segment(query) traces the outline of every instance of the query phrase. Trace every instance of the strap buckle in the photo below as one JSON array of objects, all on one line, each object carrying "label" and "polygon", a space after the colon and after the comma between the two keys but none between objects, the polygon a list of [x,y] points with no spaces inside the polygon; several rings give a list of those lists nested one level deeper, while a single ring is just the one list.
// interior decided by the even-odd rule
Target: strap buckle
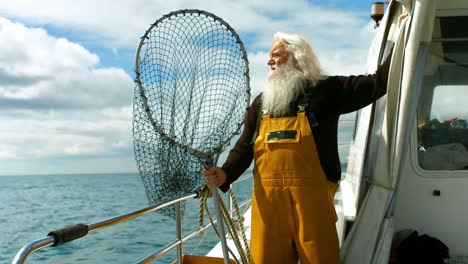
[{"label": "strap buckle", "polygon": [[299,104],[298,107],[298,113],[300,113],[305,112],[308,105],[309,104]]}]

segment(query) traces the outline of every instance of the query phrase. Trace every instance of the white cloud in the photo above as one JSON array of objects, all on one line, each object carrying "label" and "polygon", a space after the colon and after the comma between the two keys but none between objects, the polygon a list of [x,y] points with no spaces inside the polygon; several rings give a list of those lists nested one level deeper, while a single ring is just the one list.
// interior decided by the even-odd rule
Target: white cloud
[{"label": "white cloud", "polygon": [[79,119],[67,120],[66,116],[61,115],[53,118],[46,117],[40,120],[26,118],[4,119],[0,123],[0,137],[4,140],[0,146],[2,151],[0,155],[0,159],[23,159],[51,157],[58,157],[72,155],[119,155],[124,141],[127,150],[131,150],[131,123],[129,115],[126,120],[119,120],[107,119],[101,116],[96,116],[83,120],[84,115]]},{"label": "white cloud", "polygon": [[365,72],[367,51],[373,36],[373,30],[370,22],[362,18],[360,14],[320,7],[306,0],[291,1],[243,0],[233,2],[217,0],[197,1],[190,0],[156,1],[138,0],[114,2],[110,0],[92,1],[20,0],[16,1],[2,1],[0,8],[0,138],[0,162],[16,160],[31,160],[50,157],[63,157],[127,155],[123,164],[131,164],[132,154],[131,124],[133,89],[132,77],[123,68],[133,68],[128,65],[101,66],[103,58],[98,50],[104,50],[116,57],[126,56],[125,51],[136,49],[140,37],[153,21],[171,11],[186,8],[194,8],[206,10],[223,18],[239,33],[248,51],[250,65],[252,98],[261,91],[268,69],[266,63],[274,32],[281,31],[301,34],[310,41],[327,73],[347,75]]},{"label": "white cloud", "polygon": [[[321,34],[334,36],[345,42],[355,37],[353,33],[364,25],[359,14],[341,10],[322,8],[306,0],[290,1],[262,1],[240,0],[235,2],[218,0],[195,1],[191,0],[177,0],[169,1],[163,0],[149,1],[145,0],[121,1],[117,4],[110,0],[93,1],[89,0],[78,1],[68,0],[59,1],[49,0],[36,1],[32,0],[22,0],[20,1],[7,1],[0,6],[0,14],[18,18],[30,24],[41,25],[49,25],[59,29],[76,30],[82,35],[81,39],[97,42],[104,42],[115,47],[135,47],[139,37],[143,34],[150,24],[163,15],[175,10],[184,9],[199,9],[211,12],[224,19],[240,33],[253,33],[256,40],[255,45],[264,48],[271,44],[271,36],[273,32],[281,30],[298,32],[306,36],[317,36]],[[357,38],[355,42],[361,42]]]},{"label": "white cloud", "polygon": [[76,108],[85,107],[94,108],[129,105],[130,101],[129,95],[132,85],[131,77],[120,68],[97,68],[99,57],[77,44],[62,38],[57,38],[49,35],[45,30],[37,28],[28,28],[21,24],[12,22],[6,19],[0,18],[0,50],[5,51],[0,53],[0,78],[4,81],[0,82],[0,108],[14,109],[23,108],[51,109],[62,108]]},{"label": "white cloud", "polygon": [[96,55],[91,53],[81,46],[75,43],[72,43],[65,39],[51,36],[42,28],[28,28],[21,24],[12,22],[4,18],[0,18],[0,46],[2,50],[0,54],[2,62],[2,68],[12,75],[43,76],[53,74],[55,70],[59,70],[63,68],[70,69],[83,69],[94,65],[98,63],[99,59]]},{"label": "white cloud", "polygon": [[0,160],[4,159],[5,160],[10,160],[17,159],[17,155],[18,147],[16,146],[11,145],[7,144],[0,144]]},{"label": "white cloud", "polygon": [[249,69],[251,73],[251,91],[252,99],[262,91],[267,75],[269,70],[267,66],[268,52],[262,51],[261,52],[253,53],[248,54],[249,60]]},{"label": "white cloud", "polygon": [[360,68],[354,65],[364,65],[364,58],[374,33],[370,26],[370,19],[364,21],[360,13],[349,12],[344,9],[340,10],[324,8],[305,0],[293,1],[258,1],[242,0],[233,2],[216,0],[198,1],[189,0],[159,1],[136,0],[132,1],[122,1],[117,5],[112,0],[103,0],[95,3],[90,1],[62,1],[44,0],[39,2],[31,0],[9,1],[0,7],[0,14],[9,14],[35,25],[48,25],[56,28],[77,30],[76,38],[83,42],[92,42],[111,47],[114,52],[118,48],[127,48],[134,49],[137,45],[140,37],[152,22],[171,11],[182,9],[194,8],[209,11],[219,16],[228,22],[241,36],[250,52],[264,51],[269,49],[273,39],[272,34],[277,31],[283,31],[301,34],[310,41],[328,72],[332,73],[349,74],[351,69],[356,73],[365,71],[365,67]]},{"label": "white cloud", "polygon": [[2,141],[0,148],[0,161],[45,159],[50,157],[107,156],[125,156],[131,159],[131,105],[133,84],[130,76],[120,68],[112,67],[99,67],[99,57],[82,46],[63,38],[57,38],[40,28],[30,28],[0,17],[0,81],[0,137]]}]

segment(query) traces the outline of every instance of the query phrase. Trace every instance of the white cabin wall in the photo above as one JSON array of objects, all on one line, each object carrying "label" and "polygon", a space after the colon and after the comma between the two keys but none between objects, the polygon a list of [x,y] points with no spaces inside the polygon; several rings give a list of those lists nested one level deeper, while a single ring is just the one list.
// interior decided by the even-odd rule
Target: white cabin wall
[{"label": "white cabin wall", "polygon": [[[426,234],[438,238],[448,246],[452,256],[461,255],[468,256],[468,170],[460,171],[430,171],[421,169],[418,163],[418,146],[416,128],[416,124],[427,120],[417,120],[421,117],[416,114],[408,142],[398,145],[403,147],[403,155],[395,158],[403,169],[399,180],[395,211],[393,215],[395,231],[403,229],[411,229],[416,230],[421,234]],[[434,14],[446,14],[452,12],[462,14],[468,10],[468,0],[413,0],[417,3],[413,6],[430,5],[431,14],[416,14],[412,19],[410,25],[418,24],[418,28],[413,31],[407,43],[404,66],[405,74],[411,74],[416,71],[415,67],[420,45],[430,43],[432,33],[439,36],[441,31],[437,21],[433,20]],[[364,155],[363,177],[361,185],[365,185],[365,179],[375,183],[375,178],[382,175],[384,170],[389,170],[386,163],[377,161],[376,157],[382,152],[387,151],[385,143],[379,146],[379,142],[388,142],[383,138],[384,120],[385,102],[379,101],[375,105],[371,120],[368,145],[363,144],[364,151],[359,152],[352,148],[349,162],[350,168],[347,173],[351,174],[361,168],[352,167],[357,159],[352,154]],[[358,217],[345,244],[344,253],[347,257],[353,248],[365,247],[370,239],[367,234],[372,234],[370,225],[366,228],[354,228],[368,224]],[[429,72],[425,73],[434,80],[440,77],[437,73],[438,68],[435,64],[433,69],[424,68]],[[414,79],[404,75],[402,79],[402,84],[406,89],[414,84]],[[434,92],[430,91],[422,94],[425,101],[431,102]],[[428,116],[431,109],[428,105],[418,108]],[[366,211],[360,202],[358,215]],[[436,196],[432,193],[436,190],[440,191],[440,196]],[[371,212],[380,211],[374,207],[369,207]],[[368,188],[363,188],[364,194],[368,194]],[[430,78],[421,81],[431,83]],[[376,184],[380,189],[383,185]],[[369,129],[368,123],[365,127],[365,129]],[[359,231],[366,234],[359,235]]]},{"label": "white cabin wall", "polygon": [[[406,229],[413,229],[422,234],[427,234],[439,239],[448,246],[451,256],[461,255],[468,256],[468,170],[445,171],[441,170],[423,170],[419,165],[418,160],[417,121],[419,125],[420,121],[417,117],[411,132],[410,144],[406,145],[407,158],[400,163],[403,169],[398,188],[398,195],[394,217],[395,231]],[[467,16],[468,0],[437,0],[436,15],[446,15],[453,12]],[[440,36],[440,27],[436,18],[433,31],[435,37]],[[422,93],[421,96],[426,97],[425,101],[432,102],[432,93]],[[419,111],[427,113],[431,110],[422,106]],[[426,67],[426,76],[437,70],[431,71],[430,67]],[[435,195],[433,191],[440,191],[440,196]]]},{"label": "white cabin wall", "polygon": [[[409,228],[417,231],[421,234],[427,234],[439,239],[448,246],[451,254],[455,254],[468,255],[468,172],[458,171],[424,171],[419,167],[417,155],[417,141],[416,132],[414,129],[409,147],[410,149],[410,158],[405,160],[402,165],[404,169],[404,173],[400,180],[396,209],[394,217],[396,231]],[[440,196],[435,196],[432,192],[436,190],[440,190]]]}]

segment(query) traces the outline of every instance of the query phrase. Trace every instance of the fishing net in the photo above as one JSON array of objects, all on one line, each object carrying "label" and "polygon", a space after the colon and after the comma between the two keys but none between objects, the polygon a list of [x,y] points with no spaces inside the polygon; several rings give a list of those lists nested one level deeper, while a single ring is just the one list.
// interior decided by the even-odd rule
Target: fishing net
[{"label": "fishing net", "polygon": [[[238,134],[244,120],[244,116],[250,100],[249,76],[247,55],[242,42],[236,33],[226,22],[212,14],[198,10],[180,10],[166,15],[159,19],[145,32],[138,47],[135,66],[136,71],[133,112],[133,132],[136,163],[141,176],[150,205],[154,205],[194,191],[205,184],[201,173],[202,168],[216,164],[219,155],[225,148],[234,135]],[[175,208],[171,206],[160,211],[165,215],[175,218]]]}]

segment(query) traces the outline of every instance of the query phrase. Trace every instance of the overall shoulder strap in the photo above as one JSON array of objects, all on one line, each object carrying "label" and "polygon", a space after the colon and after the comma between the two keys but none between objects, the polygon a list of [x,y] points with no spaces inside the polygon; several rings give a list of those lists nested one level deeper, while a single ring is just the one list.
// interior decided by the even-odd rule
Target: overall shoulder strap
[{"label": "overall shoulder strap", "polygon": [[[306,115],[311,129],[319,126],[318,120],[310,104],[310,101],[312,94],[311,90],[307,90],[302,98],[299,103],[298,108],[298,112],[306,112]],[[256,122],[255,129],[250,144],[254,144],[255,141],[258,136],[259,132],[260,123],[265,112],[262,105],[261,106],[257,112]]]},{"label": "overall shoulder strap", "polygon": [[257,112],[256,121],[255,130],[253,134],[252,138],[250,142],[250,144],[254,144],[255,141],[258,136],[259,132],[260,123],[262,119],[264,112],[263,107],[259,107],[259,110]]},{"label": "overall shoulder strap", "polygon": [[301,100],[298,106],[298,112],[305,112],[311,129],[318,126],[319,124],[315,114],[313,110],[311,104],[310,106],[311,92],[309,91],[307,91]]}]

